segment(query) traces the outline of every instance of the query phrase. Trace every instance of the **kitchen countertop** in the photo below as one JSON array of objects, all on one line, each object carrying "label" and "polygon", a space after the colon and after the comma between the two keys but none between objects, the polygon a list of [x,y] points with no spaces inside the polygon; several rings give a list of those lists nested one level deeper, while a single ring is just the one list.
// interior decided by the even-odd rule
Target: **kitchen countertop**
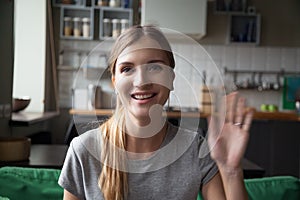
[{"label": "kitchen countertop", "polygon": [[[282,112],[281,111],[275,112],[264,112],[256,111],[254,114],[253,119],[256,120],[276,120],[295,121],[299,121],[300,123],[300,116],[299,116],[294,112],[290,111]],[[108,116],[112,115],[113,111],[112,109],[106,109],[86,110],[80,110],[72,109],[68,112],[72,115],[83,115],[81,116],[87,115]],[[193,118],[198,117],[205,118],[209,116],[209,114],[207,113],[193,112],[187,112],[171,111],[172,112],[167,112],[167,115],[171,118],[175,118],[184,117]]]},{"label": "kitchen countertop", "polygon": [[35,123],[44,121],[52,118],[56,116],[60,113],[56,112],[24,112],[24,111],[22,112],[12,113],[11,119],[10,122],[11,125],[21,125],[19,126],[26,125],[30,125]]},{"label": "kitchen countertop", "polygon": [[254,119],[263,120],[278,120],[295,121],[299,121],[300,123],[300,116],[296,114],[296,112],[289,111],[281,112],[280,111],[274,112],[258,112],[258,111],[254,113]]}]

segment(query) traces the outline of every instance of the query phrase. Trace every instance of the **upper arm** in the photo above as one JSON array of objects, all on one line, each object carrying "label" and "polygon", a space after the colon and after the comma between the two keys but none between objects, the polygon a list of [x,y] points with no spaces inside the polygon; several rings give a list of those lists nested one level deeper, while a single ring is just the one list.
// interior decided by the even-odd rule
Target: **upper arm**
[{"label": "upper arm", "polygon": [[205,200],[216,199],[226,199],[224,190],[222,180],[220,174],[221,173],[217,173],[211,180],[204,185],[203,184],[202,190],[201,192],[203,197]]},{"label": "upper arm", "polygon": [[64,193],[63,200],[78,200],[80,199],[76,197],[76,196],[64,189]]}]

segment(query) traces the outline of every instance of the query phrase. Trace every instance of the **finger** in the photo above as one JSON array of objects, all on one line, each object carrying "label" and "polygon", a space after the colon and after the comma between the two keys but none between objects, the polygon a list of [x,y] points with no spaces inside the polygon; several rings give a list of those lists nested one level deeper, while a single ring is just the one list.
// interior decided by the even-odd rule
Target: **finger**
[{"label": "finger", "polygon": [[234,123],[234,119],[236,108],[235,110],[236,106],[237,92],[234,92],[227,95],[226,100],[226,121],[230,123]]},{"label": "finger", "polygon": [[218,119],[218,115],[214,114],[210,115],[207,119],[208,123],[208,137],[212,138],[216,138],[217,136]]},{"label": "finger", "polygon": [[245,111],[245,100],[246,102],[245,98],[241,97],[239,98],[238,99],[238,100],[236,108],[236,112],[234,122],[236,124],[242,124],[243,122],[243,118]]},{"label": "finger", "polygon": [[245,131],[249,131],[249,130],[251,126],[253,116],[254,112],[253,108],[252,110],[251,108],[248,112],[247,110],[245,117],[244,122],[242,126],[242,129]]},{"label": "finger", "polygon": [[[216,139],[219,135],[221,128],[224,124],[225,116],[224,111],[225,113],[225,108],[222,107],[225,107],[223,103],[220,103],[214,102],[212,106],[213,106],[213,111],[209,117],[208,118],[208,137],[211,139]],[[219,109],[215,109],[216,104],[217,105],[219,105]],[[225,101],[223,96],[222,102],[226,102]]]}]

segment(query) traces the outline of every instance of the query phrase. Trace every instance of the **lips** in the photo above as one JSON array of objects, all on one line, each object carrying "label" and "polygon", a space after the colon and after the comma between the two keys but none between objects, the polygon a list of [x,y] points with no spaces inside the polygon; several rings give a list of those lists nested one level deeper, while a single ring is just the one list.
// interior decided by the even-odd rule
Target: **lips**
[{"label": "lips", "polygon": [[155,93],[134,93],[136,94],[132,94],[131,97],[137,100],[146,100],[151,98],[155,96],[157,94]]}]

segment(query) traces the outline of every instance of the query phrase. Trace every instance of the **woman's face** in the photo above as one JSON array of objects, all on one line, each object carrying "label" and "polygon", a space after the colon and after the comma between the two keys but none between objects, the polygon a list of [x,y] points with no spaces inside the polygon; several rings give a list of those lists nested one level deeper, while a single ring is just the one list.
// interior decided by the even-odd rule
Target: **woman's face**
[{"label": "woman's face", "polygon": [[145,118],[149,118],[149,111],[154,105],[162,107],[168,99],[170,90],[173,84],[174,76],[173,70],[169,66],[169,61],[165,53],[156,41],[145,37],[144,37],[125,49],[117,59],[115,69],[115,74],[112,78],[114,85],[123,106],[128,112],[130,116],[139,120]]}]

